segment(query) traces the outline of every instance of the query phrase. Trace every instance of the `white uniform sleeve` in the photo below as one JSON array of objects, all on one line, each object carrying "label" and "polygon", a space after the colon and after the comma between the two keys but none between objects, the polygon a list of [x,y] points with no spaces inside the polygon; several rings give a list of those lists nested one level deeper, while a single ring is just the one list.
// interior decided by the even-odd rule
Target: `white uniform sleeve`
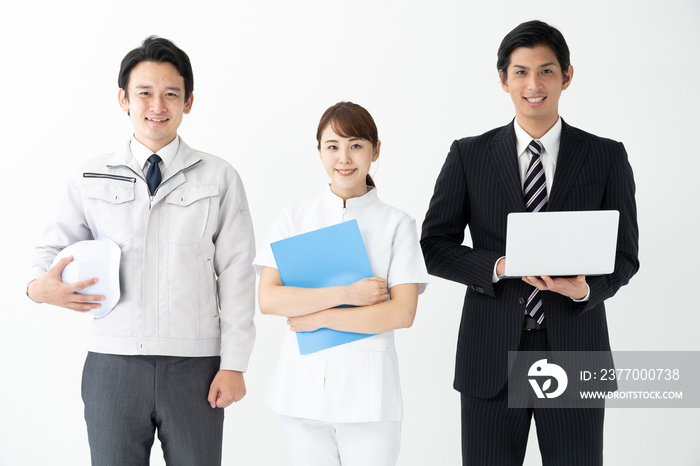
[{"label": "white uniform sleeve", "polygon": [[255,275],[252,266],[252,261],[255,250],[254,232],[244,187],[238,173],[232,170],[233,175],[220,203],[219,223],[215,240],[214,266],[218,279],[217,283],[221,321],[221,370],[246,371],[255,338],[254,314],[255,306]]},{"label": "white uniform sleeve", "polygon": [[388,271],[387,284],[389,288],[400,284],[415,283],[419,284],[419,293],[423,292],[427,286],[429,280],[422,252],[420,247],[415,220],[409,217],[399,224],[394,234],[391,251],[391,256]]},{"label": "white uniform sleeve", "polygon": [[274,242],[290,237],[290,223],[288,209],[285,209],[280,213],[271,227],[267,235],[265,240],[258,250],[253,264],[258,276],[262,271],[262,267],[267,267],[278,268],[270,245]]}]

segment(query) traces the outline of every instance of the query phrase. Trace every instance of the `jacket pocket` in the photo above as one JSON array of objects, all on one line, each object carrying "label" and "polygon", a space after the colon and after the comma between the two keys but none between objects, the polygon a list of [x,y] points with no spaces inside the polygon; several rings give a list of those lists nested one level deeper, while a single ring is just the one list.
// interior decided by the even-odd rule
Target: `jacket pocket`
[{"label": "jacket pocket", "polygon": [[200,268],[199,291],[200,298],[199,303],[199,323],[200,333],[197,337],[209,339],[220,337],[220,324],[216,276],[213,263],[213,258],[200,258],[199,265]]},{"label": "jacket pocket", "polygon": [[217,300],[217,285],[214,264],[214,247],[208,244],[183,246],[170,244],[168,250],[168,277],[167,281],[168,299],[167,309],[163,309],[163,315],[167,316],[167,334],[161,329],[161,336],[190,340],[216,339],[220,336],[219,315]]},{"label": "jacket pocket", "polygon": [[216,219],[215,215],[210,215],[211,210],[218,208],[218,202],[211,202],[212,197],[218,201],[219,191],[219,185],[204,185],[200,186],[190,186],[176,189],[164,199],[168,207],[168,236],[169,242],[179,244],[189,244],[201,242],[207,231],[213,233],[215,228],[213,224]]},{"label": "jacket pocket", "polygon": [[81,187],[81,194],[85,207],[85,212],[87,223],[95,238],[100,237],[108,237],[120,245],[133,238],[135,220],[134,215],[135,183],[130,181],[107,178],[95,178],[95,182],[86,182]]}]

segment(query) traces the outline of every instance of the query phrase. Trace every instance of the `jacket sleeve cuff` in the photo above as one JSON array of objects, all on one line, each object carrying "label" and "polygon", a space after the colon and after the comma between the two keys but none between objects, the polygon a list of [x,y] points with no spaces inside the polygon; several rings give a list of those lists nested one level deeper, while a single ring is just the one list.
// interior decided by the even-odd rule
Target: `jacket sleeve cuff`
[{"label": "jacket sleeve cuff", "polygon": [[247,370],[250,354],[225,353],[221,353],[221,357],[220,370],[230,370],[242,372],[246,372]]}]

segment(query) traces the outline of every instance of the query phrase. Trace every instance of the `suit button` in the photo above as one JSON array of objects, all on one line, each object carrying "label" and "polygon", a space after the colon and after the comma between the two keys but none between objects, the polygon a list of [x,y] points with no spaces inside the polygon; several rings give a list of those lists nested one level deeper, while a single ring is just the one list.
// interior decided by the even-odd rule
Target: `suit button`
[{"label": "suit button", "polygon": [[519,304],[525,304],[526,301],[525,300],[522,296],[520,299],[519,297]]}]

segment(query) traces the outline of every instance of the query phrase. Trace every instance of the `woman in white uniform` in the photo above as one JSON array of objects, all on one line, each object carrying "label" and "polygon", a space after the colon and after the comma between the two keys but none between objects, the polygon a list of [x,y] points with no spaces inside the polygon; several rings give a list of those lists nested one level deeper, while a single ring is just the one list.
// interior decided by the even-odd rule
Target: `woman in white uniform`
[{"label": "woman in white uniform", "polygon": [[[268,394],[269,404],[281,417],[286,449],[292,466],[393,466],[397,462],[401,432],[402,406],[397,355],[395,350],[393,330],[412,326],[416,311],[418,295],[425,289],[428,278],[419,243],[415,221],[409,215],[380,201],[369,173],[371,163],[379,158],[380,144],[376,126],[370,114],[361,106],[348,102],[341,102],[326,110],[319,124],[317,136],[320,159],[330,179],[321,196],[306,205],[288,207],[279,215],[253,263],[260,274],[259,303],[262,313],[287,317],[290,330],[287,334]],[[352,219],[356,219],[375,276],[346,286],[314,289],[283,286],[270,245],[273,242]],[[307,332],[323,328],[376,335],[305,355],[300,354],[295,332]],[[355,306],[338,308],[341,304]]]}]

